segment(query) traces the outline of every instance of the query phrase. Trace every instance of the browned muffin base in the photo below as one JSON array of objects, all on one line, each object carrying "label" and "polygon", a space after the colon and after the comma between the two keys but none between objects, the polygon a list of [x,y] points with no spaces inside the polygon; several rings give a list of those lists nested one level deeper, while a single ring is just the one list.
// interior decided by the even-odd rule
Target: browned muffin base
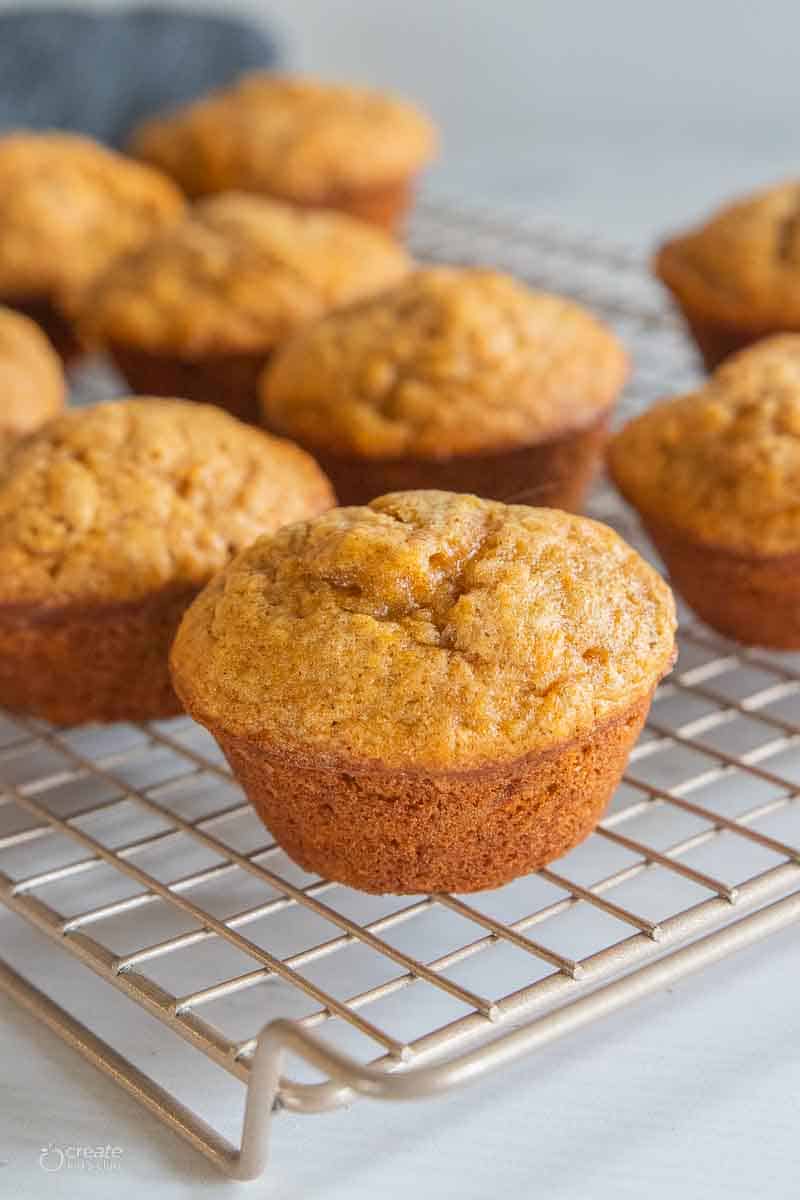
[{"label": "browned muffin base", "polygon": [[[264,191],[264,195],[298,208],[331,209],[342,212],[396,234],[401,232],[407,215],[413,204],[415,192],[416,174],[378,186],[332,190],[313,201],[302,201],[295,197]],[[198,199],[214,193],[207,188],[200,187],[195,189],[189,187],[187,193],[192,199]],[[244,186],[243,191],[256,191]]]},{"label": "browned muffin base", "polygon": [[111,358],[135,394],[181,398],[222,407],[238,419],[259,424],[258,380],[270,356],[265,353],[216,354],[190,359],[151,353],[113,342],[108,348]]},{"label": "browned muffin base", "polygon": [[604,414],[602,419],[588,429],[570,433],[546,443],[483,455],[456,456],[442,459],[357,459],[330,454],[307,442],[302,444],[317,460],[330,479],[341,505],[360,505],[389,492],[431,488],[454,492],[475,494],[485,498],[579,511],[596,471],[607,437],[609,414]]},{"label": "browned muffin base", "polygon": [[672,584],[689,606],[710,626],[726,636],[746,644],[787,650],[800,649],[800,554],[760,557],[734,554],[726,549],[691,540],[681,533],[643,518],[645,528],[664,561]]},{"label": "browned muffin base", "polygon": [[681,311],[707,371],[711,372],[730,355],[774,333],[788,331],[785,327],[760,327],[724,321],[711,314],[696,300],[697,283],[687,270],[674,243],[668,242],[661,247],[656,256],[654,264],[655,273],[669,290]]},{"label": "browned muffin base", "polygon": [[320,201],[318,207],[331,208],[380,227],[390,233],[400,233],[414,200],[415,182],[414,176],[378,187],[355,189],[330,193]]},{"label": "browned muffin base", "polygon": [[215,736],[254,807],[280,845],[304,869],[369,892],[410,894],[443,891],[468,892],[497,886],[540,867],[566,853],[594,829],[616,787],[651,703],[650,693],[619,716],[599,725],[586,737],[504,766],[459,772],[430,772],[359,767],[346,770],[267,752],[253,742],[216,732]]},{"label": "browned muffin base", "polygon": [[36,322],[47,336],[64,363],[67,364],[84,354],[84,348],[78,339],[73,326],[46,297],[29,296],[31,297],[0,297],[0,303],[21,313]]},{"label": "browned muffin base", "polygon": [[707,372],[711,374],[727,357],[780,330],[750,330],[720,323],[692,310],[676,296],[678,302],[693,339],[698,349]]},{"label": "browned muffin base", "polygon": [[6,606],[0,610],[0,707],[37,716],[57,724],[70,725],[93,721],[104,722],[166,718],[183,711],[171,685],[168,669],[168,653],[182,615],[199,589],[165,591],[139,603],[99,606],[72,605],[49,611],[27,606]]}]

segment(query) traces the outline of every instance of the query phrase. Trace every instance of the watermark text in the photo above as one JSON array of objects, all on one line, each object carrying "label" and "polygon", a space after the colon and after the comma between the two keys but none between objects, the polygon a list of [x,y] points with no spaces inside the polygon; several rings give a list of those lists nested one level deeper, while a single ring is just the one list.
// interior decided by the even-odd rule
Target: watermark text
[{"label": "watermark text", "polygon": [[110,1144],[100,1145],[56,1144],[51,1142],[42,1148],[39,1157],[39,1165],[44,1172],[52,1173],[66,1170],[99,1173],[119,1170],[123,1153],[122,1147]]}]

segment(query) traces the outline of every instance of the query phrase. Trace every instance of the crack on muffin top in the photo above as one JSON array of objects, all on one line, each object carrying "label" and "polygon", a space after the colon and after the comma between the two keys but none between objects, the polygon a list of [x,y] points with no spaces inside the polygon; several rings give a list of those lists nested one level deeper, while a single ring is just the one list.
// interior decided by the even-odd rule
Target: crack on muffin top
[{"label": "crack on muffin top", "polygon": [[630,502],[654,522],[678,529],[707,544],[757,556],[800,552],[800,335],[784,334],[765,340],[725,361],[702,390],[660,403],[629,423],[612,442],[609,461],[616,481]]},{"label": "crack on muffin top", "polygon": [[658,574],[610,529],[596,522],[550,509],[537,509],[440,492],[412,492],[387,495],[362,508],[339,509],[258,540],[213,581],[188,611],[175,644],[172,661],[176,688],[192,714],[211,727],[293,752],[323,754],[334,760],[414,766],[469,767],[548,748],[586,732],[598,720],[610,719],[650,692],[673,659],[675,620],[671,593]]},{"label": "crack on muffin top", "polygon": [[800,182],[793,180],[752,194],[722,208],[703,225],[666,243],[657,257],[656,269],[667,284],[679,294],[695,301],[718,319],[742,324],[747,328],[791,327],[800,323]]},{"label": "crack on muffin top", "polygon": [[262,404],[269,425],[325,452],[385,459],[410,455],[431,458],[516,447],[587,427],[609,410],[627,375],[627,358],[615,336],[580,306],[565,298],[531,290],[508,275],[480,268],[436,267],[418,270],[393,290],[331,315],[298,334],[277,355],[262,380]]},{"label": "crack on muffin top", "polygon": [[167,171],[193,197],[237,188],[266,192],[292,201],[321,202],[349,189],[376,187],[400,181],[423,166],[435,153],[436,135],[431,120],[409,103],[384,93],[356,87],[255,73],[174,113],[149,120],[133,133],[131,152]]},{"label": "crack on muffin top", "polygon": [[0,307],[0,395],[2,399],[0,410],[0,447],[7,438],[15,438],[29,433],[62,409],[65,395],[65,382],[60,360],[47,338],[35,323],[26,317],[10,309]]},{"label": "crack on muffin top", "polygon": [[68,412],[9,450],[0,467],[0,606],[34,604],[50,608],[75,601],[93,603],[134,601],[166,588],[200,587],[238,551],[260,534],[324,510],[335,501],[330,486],[313,460],[296,446],[241,424],[217,408],[180,401],[135,398]]},{"label": "crack on muffin top", "polygon": [[66,133],[24,133],[0,136],[0,291],[7,296],[27,297],[45,295],[70,312],[79,304],[83,290],[118,257],[144,243],[155,231],[175,220],[183,210],[184,200],[172,181],[156,170],[129,159],[85,137]]},{"label": "crack on muffin top", "polygon": [[243,351],[265,352],[307,322],[333,309],[395,285],[411,268],[407,253],[386,234],[340,213],[302,212],[260,197],[231,193],[200,202],[185,218],[109,271],[86,297],[80,328],[88,341],[114,342],[142,349],[194,355]]}]

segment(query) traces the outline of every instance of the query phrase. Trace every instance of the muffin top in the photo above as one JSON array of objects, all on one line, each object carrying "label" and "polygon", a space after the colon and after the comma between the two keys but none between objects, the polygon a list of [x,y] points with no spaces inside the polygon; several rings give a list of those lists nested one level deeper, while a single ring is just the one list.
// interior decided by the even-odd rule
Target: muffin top
[{"label": "muffin top", "polygon": [[313,460],[298,448],[241,423],[215,407],[170,400],[134,398],[70,411],[10,449],[0,468],[0,604],[57,605],[71,601],[100,602],[134,601],[166,587],[187,588],[202,585],[238,551],[260,534],[320,512],[334,502],[329,484]]},{"label": "muffin top", "polygon": [[28,433],[59,412],[64,405],[65,382],[60,360],[47,338],[33,321],[7,308],[0,307],[0,445],[9,437],[16,437]]},{"label": "muffin top", "polygon": [[255,739],[266,749],[340,763],[460,769],[511,760],[574,738],[647,695],[673,659],[675,618],[671,592],[656,572],[607,526],[556,510],[515,506],[437,490],[384,495],[365,507],[341,508],[258,540],[213,581],[187,611],[172,652],[175,688],[193,716],[218,730]]},{"label": "muffin top", "polygon": [[627,358],[615,336],[572,300],[532,290],[507,275],[476,268],[437,267],[418,270],[391,291],[322,320],[300,334],[284,347],[265,375],[262,386],[263,411],[270,426],[339,454],[381,458],[467,454],[546,440],[592,423],[612,404],[627,375]]},{"label": "muffin top", "polygon": [[203,201],[182,220],[110,270],[87,295],[82,326],[87,339],[124,343],[150,351],[179,352],[187,356],[213,353],[266,351],[301,325],[331,309],[396,284],[411,267],[406,252],[385,233],[342,214],[330,212],[303,212],[273,201],[240,193],[230,193]]},{"label": "muffin top", "polygon": [[178,217],[184,203],[174,184],[161,173],[103,147],[88,138],[66,133],[18,133],[0,137],[0,293],[20,298],[45,295],[72,309],[84,287],[122,253],[141,245],[157,229]]},{"label": "muffin top", "polygon": [[615,438],[610,449],[610,466],[615,480],[628,500],[653,522],[680,530],[703,543],[757,556],[800,552],[800,335],[787,334],[768,339],[732,357],[716,371],[708,385],[695,393],[664,401],[629,423]]},{"label": "muffin top", "polygon": [[386,94],[361,88],[258,73],[246,76],[230,88],[216,92],[167,116],[149,120],[136,131],[131,141],[132,152],[164,169],[192,196],[232,189],[261,191],[291,200],[314,204],[351,189],[377,187],[399,181],[428,161],[435,151],[436,137],[431,121],[409,103]]},{"label": "muffin top", "polygon": [[656,270],[665,282],[677,292],[688,297],[718,319],[754,329],[800,324],[800,181],[790,181],[750,195],[723,208],[701,227],[666,243],[656,257]]}]

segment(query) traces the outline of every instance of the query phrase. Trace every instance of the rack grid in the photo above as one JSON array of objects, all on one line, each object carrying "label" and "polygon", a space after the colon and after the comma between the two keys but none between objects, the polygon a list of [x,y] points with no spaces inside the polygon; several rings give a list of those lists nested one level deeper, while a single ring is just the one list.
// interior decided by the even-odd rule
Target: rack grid
[{"label": "rack grid", "polygon": [[[236,1146],[142,1068],[26,976],[20,963],[0,959],[0,989],[17,999],[225,1172],[239,1179],[263,1172],[273,1111],[319,1112],[349,1103],[357,1096],[399,1100],[431,1095],[476,1078],[800,918],[800,668],[793,656],[750,651],[714,636],[683,613],[679,667],[657,690],[651,716],[607,815],[588,841],[553,866],[496,891],[464,896],[370,897],[299,871],[271,840],[240,793],[210,736],[188,721],[62,730],[17,715],[0,717],[0,901],[245,1086],[241,1142]],[[518,216],[426,203],[417,214],[411,240],[421,259],[497,264],[542,287],[572,295],[611,321],[634,353],[635,373],[620,410],[624,414],[697,381],[697,367],[680,328],[649,281],[639,256]],[[639,531],[608,489],[600,486],[590,509],[635,542]],[[86,376],[81,385],[90,396],[109,386],[107,375]],[[293,1074],[282,1074],[291,1053]]]}]

